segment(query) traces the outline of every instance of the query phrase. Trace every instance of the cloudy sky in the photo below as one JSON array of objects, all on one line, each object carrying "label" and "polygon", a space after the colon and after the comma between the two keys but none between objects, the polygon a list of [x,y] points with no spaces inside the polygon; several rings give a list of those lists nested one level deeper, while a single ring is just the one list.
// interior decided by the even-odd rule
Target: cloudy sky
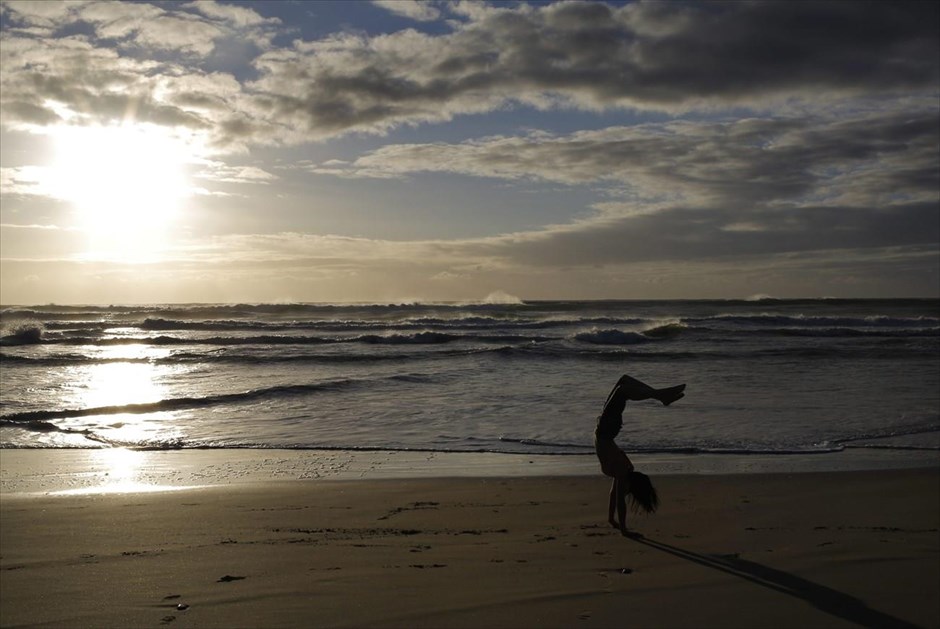
[{"label": "cloudy sky", "polygon": [[414,2],[0,2],[0,303],[44,303],[470,300],[505,294],[527,299],[939,296],[940,290],[940,17],[937,2],[714,2],[544,3]]}]

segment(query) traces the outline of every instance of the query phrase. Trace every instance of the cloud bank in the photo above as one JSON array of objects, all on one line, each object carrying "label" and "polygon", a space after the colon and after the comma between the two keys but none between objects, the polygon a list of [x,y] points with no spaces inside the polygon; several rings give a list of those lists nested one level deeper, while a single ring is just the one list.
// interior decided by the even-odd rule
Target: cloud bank
[{"label": "cloud bank", "polygon": [[[5,130],[39,134],[56,125],[95,125],[131,120],[165,127],[201,146],[203,196],[232,201],[219,184],[259,188],[271,197],[296,181],[297,164],[237,161],[260,152],[311,146],[325,147],[302,174],[326,186],[383,180],[390,186],[445,176],[545,194],[550,188],[582,191],[591,200],[562,220],[544,220],[531,229],[467,239],[439,238],[406,242],[283,228],[280,233],[184,235],[165,253],[169,269],[194,281],[214,269],[262,286],[322,281],[340,294],[344,283],[360,282],[362,296],[394,284],[418,294],[423,286],[441,287],[442,295],[475,281],[474,294],[501,287],[515,294],[550,293],[555,280],[597,297],[612,287],[636,289],[645,278],[673,277],[677,297],[734,275],[742,287],[756,277],[794,287],[813,270],[822,284],[849,287],[875,281],[884,293],[900,276],[921,289],[937,282],[940,194],[940,4],[933,2],[774,2],[485,4],[473,2],[374,2],[409,28],[378,34],[345,28],[317,38],[304,38],[292,26],[244,5],[216,3],[9,2],[2,3],[0,124]],[[521,110],[534,113],[531,128],[441,142],[400,142],[406,131]],[[5,273],[34,277],[26,248],[9,244],[22,232],[62,244],[63,230],[38,229],[53,219],[5,214]],[[0,188],[6,199],[43,196],[41,166],[18,164],[3,167]],[[596,122],[573,132],[538,129],[538,114],[596,116]],[[353,155],[330,154],[341,138],[369,138],[375,146],[393,132],[397,140]],[[68,264],[69,247],[38,246],[44,265]],[[96,276],[119,272],[104,265]]]},{"label": "cloud bank", "polygon": [[[447,121],[459,115],[478,114],[509,107],[653,110],[674,113],[730,107],[762,108],[785,105],[794,108],[858,97],[885,97],[900,91],[936,94],[940,80],[936,3],[763,2],[675,4],[636,2],[621,7],[578,2],[516,8],[470,4],[450,5],[450,32],[432,35],[411,29],[375,36],[342,32],[319,40],[275,44],[276,20],[263,17],[247,7],[206,2],[163,6],[98,2],[57,4],[8,2],[3,5],[4,20],[11,25],[3,34],[2,111],[5,125],[49,124],[71,111],[87,119],[120,120],[132,107],[138,120],[205,131],[218,147],[240,148],[251,144],[307,142],[353,132],[382,134],[398,126]],[[235,38],[253,41],[252,74],[209,71],[219,47]],[[395,2],[391,9],[418,19],[434,19],[440,10],[433,5]]]}]

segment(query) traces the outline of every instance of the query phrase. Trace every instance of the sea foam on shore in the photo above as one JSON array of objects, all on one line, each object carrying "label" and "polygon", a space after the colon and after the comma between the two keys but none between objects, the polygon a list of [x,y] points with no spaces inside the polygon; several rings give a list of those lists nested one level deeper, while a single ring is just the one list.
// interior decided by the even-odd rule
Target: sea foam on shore
[{"label": "sea foam on shore", "polygon": [[[593,455],[576,456],[384,451],[244,449],[220,450],[137,451],[118,448],[94,449],[6,449],[0,457],[0,495],[29,494],[135,493],[198,487],[242,485],[281,481],[424,479],[466,477],[489,478],[505,477],[600,476],[598,462]],[[639,469],[651,475],[794,473],[938,467],[940,461],[936,453],[927,451],[900,452],[892,450],[849,450],[831,454],[777,456],[689,455],[637,455],[632,458]]]}]

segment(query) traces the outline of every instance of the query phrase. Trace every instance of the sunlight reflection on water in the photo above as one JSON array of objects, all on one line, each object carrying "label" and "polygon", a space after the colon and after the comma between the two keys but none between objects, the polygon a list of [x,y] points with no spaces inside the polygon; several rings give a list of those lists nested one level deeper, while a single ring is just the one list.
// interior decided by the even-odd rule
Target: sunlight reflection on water
[{"label": "sunlight reflection on water", "polygon": [[90,368],[85,376],[81,407],[92,408],[111,406],[119,406],[134,403],[152,403],[160,400],[165,390],[165,386],[158,382],[158,369],[150,364],[129,364],[114,363],[96,365]]},{"label": "sunlight reflection on water", "polygon": [[[160,365],[150,361],[167,353],[165,349],[118,345],[119,346],[97,348],[96,357],[100,360],[143,360],[147,362],[107,362],[74,368],[72,372],[72,401],[68,405],[73,408],[120,410],[121,406],[158,403],[172,396],[168,380],[185,367]],[[70,428],[78,430],[90,430],[105,442],[114,445],[146,445],[156,442],[165,444],[184,435],[177,424],[179,412],[156,410],[143,413],[136,409],[132,412],[106,412],[72,420]]]}]

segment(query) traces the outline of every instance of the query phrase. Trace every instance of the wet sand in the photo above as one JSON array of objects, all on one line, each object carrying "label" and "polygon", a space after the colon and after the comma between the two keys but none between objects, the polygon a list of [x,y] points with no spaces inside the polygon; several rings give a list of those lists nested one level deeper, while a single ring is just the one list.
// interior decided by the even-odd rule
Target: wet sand
[{"label": "wet sand", "polygon": [[644,537],[625,538],[606,524],[607,481],[598,475],[265,481],[151,492],[120,491],[41,495],[8,490],[0,494],[0,625],[7,627],[38,625],[97,627],[611,627],[940,627],[940,470],[932,469],[790,474],[680,475],[656,477],[663,503],[659,514],[632,518],[630,527]]}]

